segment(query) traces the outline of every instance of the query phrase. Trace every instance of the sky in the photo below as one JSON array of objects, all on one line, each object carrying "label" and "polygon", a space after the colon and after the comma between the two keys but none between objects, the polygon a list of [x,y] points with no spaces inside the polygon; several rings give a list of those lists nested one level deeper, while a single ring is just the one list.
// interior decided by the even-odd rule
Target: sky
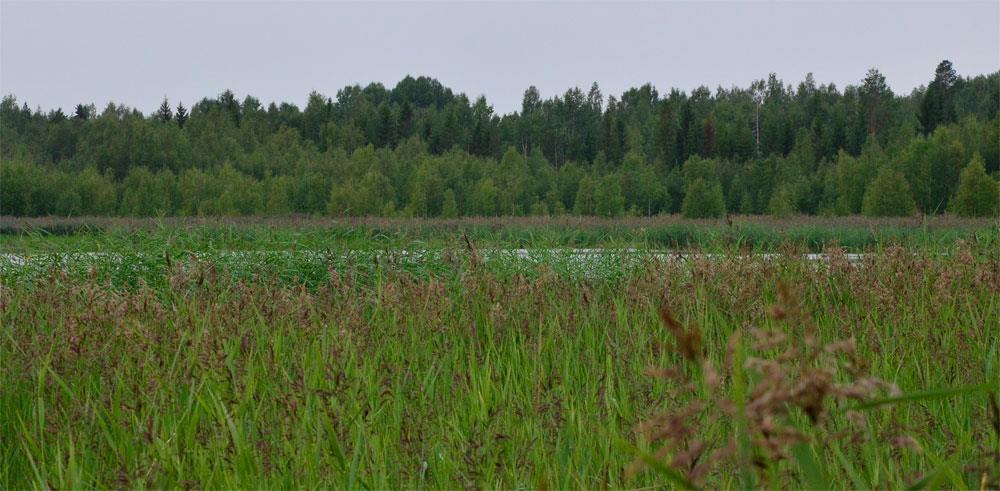
[{"label": "sky", "polygon": [[699,86],[743,86],[772,72],[794,86],[812,71],[817,83],[858,84],[870,67],[878,67],[896,93],[906,93],[930,80],[937,62],[949,58],[960,75],[976,75],[1000,70],[1000,1],[828,1],[731,1],[725,2],[653,1],[637,3],[515,2],[453,2],[193,1],[0,1],[0,91],[34,107],[71,109],[78,103],[121,103],[150,113],[166,98],[190,104],[231,88],[241,100],[248,93],[267,103],[285,101],[303,105],[312,90],[333,97],[345,85],[381,82],[391,89],[404,75],[428,75],[473,99],[482,93],[500,114],[518,110],[524,90],[534,84],[546,99],[577,85],[586,91],[595,80],[606,97],[649,82],[664,94],[672,87],[688,91]]}]

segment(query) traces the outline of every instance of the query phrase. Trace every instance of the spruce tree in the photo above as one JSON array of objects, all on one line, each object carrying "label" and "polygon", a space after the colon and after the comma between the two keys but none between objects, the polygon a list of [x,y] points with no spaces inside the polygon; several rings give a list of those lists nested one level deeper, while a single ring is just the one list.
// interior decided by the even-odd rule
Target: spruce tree
[{"label": "spruce tree", "polygon": [[159,108],[155,114],[155,118],[162,123],[169,123],[173,118],[173,114],[167,98],[165,97],[162,102]]},{"label": "spruce tree", "polygon": [[188,113],[186,108],[184,107],[183,103],[179,103],[176,112],[175,119],[179,127],[183,128],[184,125],[188,119]]},{"label": "spruce tree", "polygon": [[956,115],[953,97],[953,89],[958,80],[958,76],[950,61],[944,60],[936,67],[934,80],[929,85],[921,101],[920,112],[920,119],[925,133],[930,133],[940,124],[955,121]]},{"label": "spruce tree", "polygon": [[77,104],[75,108],[74,117],[79,120],[86,120],[90,119],[93,115],[95,111],[93,105]]}]

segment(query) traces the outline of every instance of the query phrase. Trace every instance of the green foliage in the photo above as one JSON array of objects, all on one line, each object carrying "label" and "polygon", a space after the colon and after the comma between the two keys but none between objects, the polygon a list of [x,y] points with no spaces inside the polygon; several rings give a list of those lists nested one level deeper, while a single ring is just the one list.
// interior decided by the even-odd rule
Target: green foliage
[{"label": "green foliage", "polygon": [[664,188],[654,166],[646,162],[642,156],[634,152],[630,152],[625,158],[622,167],[619,171],[621,187],[624,195],[625,203],[624,208],[634,210],[643,215],[652,215],[659,211],[663,200]]},{"label": "green foliage", "polygon": [[870,140],[858,158],[854,158],[845,152],[840,152],[837,161],[828,178],[828,199],[833,199],[832,209],[835,214],[842,215],[856,214],[861,213],[865,193],[869,185],[876,176],[879,169],[887,166],[887,160],[885,154],[874,140]]},{"label": "green foliage", "polygon": [[862,211],[866,216],[882,217],[891,216],[905,216],[912,215],[915,209],[914,201],[910,192],[910,188],[903,174],[887,166],[882,169],[868,187],[864,196]]},{"label": "green foliage", "polygon": [[719,162],[713,159],[705,159],[695,154],[687,160],[683,166],[684,177],[686,181],[691,182],[701,179],[712,182],[719,180]]},{"label": "green foliage", "polygon": [[[427,77],[406,78],[390,89],[380,84],[343,87],[334,98],[314,91],[303,109],[288,103],[264,105],[250,95],[241,101],[230,91],[173,110],[166,99],[152,115],[112,103],[99,112],[91,105],[78,104],[70,118],[60,110],[33,111],[10,95],[0,100],[0,171],[6,177],[0,207],[18,216],[80,213],[138,215],[288,214],[378,215],[388,211],[422,217],[452,215],[517,215],[552,213],[653,215],[680,212],[690,184],[700,179],[721,185],[724,205],[732,213],[860,214],[865,193],[880,168],[890,165],[904,174],[919,212],[943,213],[958,190],[960,173],[975,152],[981,154],[988,175],[1000,171],[999,73],[961,79],[950,64],[942,61],[926,91],[897,96],[877,68],[845,89],[819,84],[810,75],[795,88],[772,75],[743,88],[660,93],[649,84],[606,98],[595,83],[587,92],[575,87],[549,100],[530,87],[518,113],[498,115],[483,96],[472,100]],[[455,204],[445,209],[446,191],[451,189]],[[145,191],[165,193],[157,198],[142,195]]]},{"label": "green foliage", "polygon": [[682,213],[685,218],[717,218],[725,215],[725,205],[721,186],[717,183],[713,183],[704,179],[698,178],[689,184],[682,205]]},{"label": "green foliage", "polygon": [[428,193],[425,184],[421,181],[415,181],[412,186],[406,210],[408,215],[412,217],[427,217],[429,213]]},{"label": "green foliage", "polygon": [[262,181],[263,205],[263,214],[281,215],[290,213],[292,210],[289,194],[292,188],[292,178],[289,176],[281,176],[273,177],[269,176]]},{"label": "green foliage", "polygon": [[795,205],[795,199],[794,194],[790,186],[781,186],[772,196],[768,206],[768,213],[773,216],[781,218],[786,217],[796,212]]},{"label": "green foliage", "polygon": [[44,173],[37,167],[27,162],[19,160],[4,161],[0,168],[0,214],[20,216],[29,215],[42,215],[38,202],[41,197],[36,195],[43,189],[43,185],[38,181],[44,178]]},{"label": "green foliage", "polygon": [[[149,169],[140,166],[132,169],[122,184],[122,196],[119,211],[122,215],[146,217],[169,214],[173,207],[172,203],[176,182],[173,175],[168,171],[164,171],[159,174],[153,174]],[[230,214],[228,213],[215,213],[213,209],[213,214]]]},{"label": "green foliage", "polygon": [[469,200],[469,214],[475,216],[492,216],[497,214],[498,191],[492,178],[487,177],[477,182]]},{"label": "green foliage", "polygon": [[957,75],[950,61],[944,60],[936,67],[934,79],[929,85],[920,103],[920,118],[925,132],[930,133],[941,124],[954,121],[956,116],[955,97],[955,86],[958,81]]},{"label": "green foliage", "polygon": [[372,168],[359,180],[350,180],[343,183],[333,185],[327,205],[327,214],[337,216],[360,216],[379,215],[393,199],[394,193],[389,179],[377,170]]},{"label": "green foliage", "polygon": [[596,213],[596,184],[590,176],[585,176],[579,181],[573,209],[574,213],[578,215],[592,215]]},{"label": "green foliage", "polygon": [[939,213],[947,209],[948,200],[953,196],[958,183],[959,174],[969,159],[957,131],[949,126],[941,126],[929,138],[919,137],[911,142],[896,159],[896,167],[902,171],[911,187],[914,199],[919,210],[926,214]]},{"label": "green foliage", "polygon": [[960,176],[957,194],[951,204],[950,210],[960,216],[996,216],[1000,210],[1000,184],[986,173],[983,160],[977,153],[963,171]]},{"label": "green foliage", "polygon": [[457,218],[459,215],[459,211],[457,202],[454,191],[450,188],[445,191],[443,199],[441,216],[444,218]]},{"label": "green foliage", "polygon": [[621,186],[616,176],[612,175],[608,175],[601,180],[594,193],[595,214],[600,216],[613,217],[622,215],[625,210],[625,198],[622,192]]},{"label": "green foliage", "polygon": [[87,167],[74,179],[74,184],[84,206],[82,213],[97,216],[114,214],[117,203],[116,189],[113,181],[108,177],[100,174],[92,167]]}]

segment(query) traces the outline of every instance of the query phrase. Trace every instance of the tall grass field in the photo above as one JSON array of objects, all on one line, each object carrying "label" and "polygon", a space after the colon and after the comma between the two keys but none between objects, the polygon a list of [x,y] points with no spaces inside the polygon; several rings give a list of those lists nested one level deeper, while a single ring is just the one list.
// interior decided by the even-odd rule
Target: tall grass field
[{"label": "tall grass field", "polygon": [[810,219],[691,222],[674,219],[351,222],[288,218],[273,220],[1,220],[0,259],[0,489],[57,488],[597,489],[601,488],[996,489],[1000,484],[1000,233],[994,221],[956,220],[880,222]]}]

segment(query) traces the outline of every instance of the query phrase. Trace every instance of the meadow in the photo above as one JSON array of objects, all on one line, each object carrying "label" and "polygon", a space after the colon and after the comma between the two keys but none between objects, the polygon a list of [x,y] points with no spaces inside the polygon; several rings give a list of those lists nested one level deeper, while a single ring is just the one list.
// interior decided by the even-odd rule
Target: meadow
[{"label": "meadow", "polygon": [[[0,488],[255,488],[330,487],[350,489],[441,488],[836,488],[993,489],[1000,486],[1000,340],[1000,231],[994,219],[763,218],[697,221],[666,217],[609,220],[574,218],[423,220],[339,220],[288,217],[272,219],[0,219]],[[573,248],[600,249],[581,263]],[[515,249],[540,252],[527,255],[501,253]]]}]

